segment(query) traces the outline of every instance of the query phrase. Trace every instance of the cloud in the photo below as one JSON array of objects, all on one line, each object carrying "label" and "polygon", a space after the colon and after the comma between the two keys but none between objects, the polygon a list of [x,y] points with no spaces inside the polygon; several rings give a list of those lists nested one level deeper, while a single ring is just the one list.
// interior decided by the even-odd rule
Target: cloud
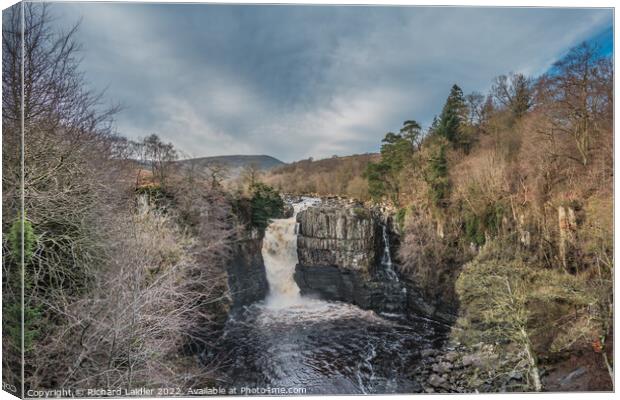
[{"label": "cloud", "polygon": [[303,158],[376,151],[385,132],[398,129],[403,120],[414,118],[427,125],[440,110],[451,85],[456,82],[466,91],[487,91],[494,76],[512,71],[538,76],[572,46],[613,26],[611,9],[515,8],[250,6],[114,3],[56,3],[53,7],[61,25],[82,17],[81,38],[85,48],[83,67],[93,87],[108,87],[107,96],[126,105],[117,122],[119,132],[133,138],[156,132],[192,156],[227,154],[268,154],[287,161]]}]

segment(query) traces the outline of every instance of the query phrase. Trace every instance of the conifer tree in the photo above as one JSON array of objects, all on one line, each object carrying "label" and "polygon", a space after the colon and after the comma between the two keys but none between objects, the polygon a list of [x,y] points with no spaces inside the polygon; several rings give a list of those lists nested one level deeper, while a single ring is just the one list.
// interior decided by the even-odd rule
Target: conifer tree
[{"label": "conifer tree", "polygon": [[455,84],[453,86],[440,115],[439,123],[437,128],[437,132],[439,135],[444,137],[454,145],[458,144],[459,140],[461,125],[464,121],[466,116],[466,105],[462,90],[459,86]]},{"label": "conifer tree", "polygon": [[418,150],[420,146],[422,137],[422,127],[417,121],[413,120],[408,120],[403,123],[403,126],[400,130],[402,137],[407,140],[411,143],[412,149]]},{"label": "conifer tree", "polygon": [[447,203],[450,191],[450,183],[448,173],[448,164],[445,151],[445,145],[441,143],[437,145],[428,161],[425,177],[429,187],[429,199],[433,205],[439,209],[447,207]]}]

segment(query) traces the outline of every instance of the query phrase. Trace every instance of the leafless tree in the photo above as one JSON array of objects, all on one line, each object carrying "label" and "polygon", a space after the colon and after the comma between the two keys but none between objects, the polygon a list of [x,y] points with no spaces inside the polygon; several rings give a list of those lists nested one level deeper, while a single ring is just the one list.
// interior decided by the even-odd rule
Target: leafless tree
[{"label": "leafless tree", "polygon": [[484,118],[484,104],[485,98],[481,93],[477,92],[473,92],[465,96],[469,113],[468,119],[470,124],[479,124],[483,122]]},{"label": "leafless tree", "polygon": [[259,166],[255,163],[250,163],[243,168],[242,175],[242,179],[249,189],[256,184],[259,180],[262,174]]},{"label": "leafless tree", "polygon": [[561,149],[561,144],[557,155],[571,159],[585,166],[589,163],[593,146],[603,131],[611,128],[613,101],[613,68],[609,57],[601,57],[596,46],[584,43],[574,48],[562,59],[554,64],[554,73],[543,76],[538,83],[540,104],[540,108],[547,118],[548,125],[544,130],[544,135],[552,142],[561,142],[571,141],[576,154]]},{"label": "leafless tree", "polygon": [[213,162],[215,163],[210,163],[207,167],[208,173],[210,177],[211,187],[216,188],[221,187],[222,183],[228,176],[229,172],[229,168],[225,164],[217,162]]},{"label": "leafless tree", "polygon": [[524,115],[533,105],[533,94],[532,83],[530,79],[519,73],[512,73],[507,76],[502,74],[496,78],[491,90],[492,96],[499,105],[511,111],[514,116],[518,118]]},{"label": "leafless tree", "polygon": [[173,162],[178,158],[177,153],[172,143],[164,143],[157,135],[153,134],[143,139],[142,141],[143,151],[146,161],[150,164],[153,176],[157,178],[161,185],[165,185],[167,178],[171,172],[173,166]]}]

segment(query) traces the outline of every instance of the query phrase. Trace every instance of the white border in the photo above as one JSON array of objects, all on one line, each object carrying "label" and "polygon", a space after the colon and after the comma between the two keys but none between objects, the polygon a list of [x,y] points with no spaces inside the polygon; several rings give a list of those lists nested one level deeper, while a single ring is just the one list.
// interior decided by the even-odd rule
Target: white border
[{"label": "white border", "polygon": [[[297,0],[279,1],[235,0],[206,2],[187,0],[150,1],[146,0],[133,0],[134,2],[157,3],[197,3],[250,4],[297,4],[344,5],[379,5],[430,6],[472,6],[495,7],[561,7],[590,8],[595,7],[614,8],[614,67],[615,65],[615,45],[618,40],[618,33],[615,29],[615,1],[601,0],[580,1],[574,0],[541,0],[537,1],[525,0],[520,1],[508,0],[501,1],[461,0],[438,1],[428,0],[423,1],[397,0],[384,1],[344,0],[333,1],[325,0],[301,1]],[[445,395],[441,394],[434,394],[432,399],[448,399],[452,398],[477,399],[491,397],[495,399],[515,399],[521,396],[536,398],[571,400],[582,399],[586,397],[590,399],[607,399],[616,397],[614,393],[585,393],[568,392],[564,393],[554,393],[526,394],[522,393],[508,394],[482,394],[478,395],[462,394]],[[375,399],[410,399],[414,396],[431,396],[429,395],[382,395],[371,397]],[[620,217],[618,213],[618,203],[614,201],[614,227],[619,226]],[[615,118],[618,110],[618,101],[614,105],[614,140],[616,136],[618,122]],[[0,7],[4,9],[16,3],[14,0],[0,0]],[[278,398],[286,399],[307,398],[323,398],[323,396],[283,396]],[[0,400],[9,399],[15,399],[15,397],[4,391],[0,391]],[[614,260],[619,241],[614,229]],[[620,153],[618,146],[614,147],[614,162],[619,159]],[[614,178],[614,198],[616,188],[620,182],[620,177],[616,174]],[[614,94],[618,92],[618,82],[614,76]],[[365,396],[340,396],[349,399],[360,399]],[[618,273],[614,273],[614,288],[618,283]],[[618,360],[618,351],[616,345],[614,351],[614,361]],[[615,313],[614,326],[618,326],[618,313]],[[235,398],[231,396],[222,397],[218,396],[209,396],[209,398]],[[64,0],[58,2],[86,2],[77,0]],[[181,399],[195,400],[199,397],[180,398]],[[121,2],[119,1],[95,1],[90,2]],[[0,362],[0,373],[2,367]]]}]

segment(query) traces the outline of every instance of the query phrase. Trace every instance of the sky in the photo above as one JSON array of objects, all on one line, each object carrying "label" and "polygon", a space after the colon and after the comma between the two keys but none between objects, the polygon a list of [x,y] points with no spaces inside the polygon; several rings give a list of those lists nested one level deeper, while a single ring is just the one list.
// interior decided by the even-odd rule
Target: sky
[{"label": "sky", "polygon": [[440,111],[452,84],[457,83],[465,93],[473,91],[487,92],[495,76],[517,71],[530,76],[539,76],[574,45],[595,39],[608,54],[613,51],[613,13],[611,9],[402,7],[355,6],[283,6],[110,3],[55,3],[51,8],[60,30],[81,19],[82,67],[87,81],[94,90],[106,89],[105,98],[124,107],[115,120],[118,133],[135,139],[154,133],[171,142],[189,158],[233,154],[267,154],[286,162],[312,157],[319,158],[377,151],[386,132],[398,130],[406,119],[417,119],[425,128]]}]

